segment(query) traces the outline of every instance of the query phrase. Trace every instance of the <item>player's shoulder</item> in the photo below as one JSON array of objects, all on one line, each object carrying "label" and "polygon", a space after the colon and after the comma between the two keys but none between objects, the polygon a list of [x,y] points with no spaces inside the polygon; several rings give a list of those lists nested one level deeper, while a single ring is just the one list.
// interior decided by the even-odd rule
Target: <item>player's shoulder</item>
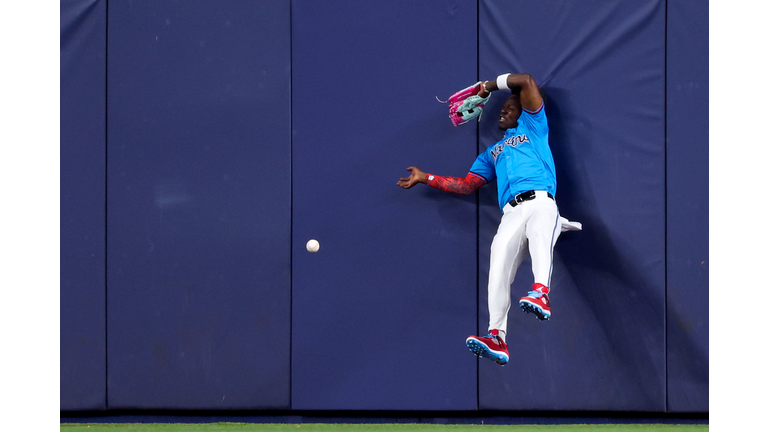
[{"label": "player's shoulder", "polygon": [[493,149],[496,144],[495,143],[493,144],[488,146],[486,149],[479,153],[477,158],[480,159],[487,159],[485,158],[489,157],[490,153]]},{"label": "player's shoulder", "polygon": [[545,106],[543,102],[542,105],[535,111],[531,111],[524,109],[523,110],[520,117],[520,122],[529,126],[537,128],[544,127],[548,126],[548,121]]},{"label": "player's shoulder", "polygon": [[498,142],[490,145],[484,150],[479,153],[476,159],[475,164],[480,163],[489,163],[493,160],[492,153],[497,146]]},{"label": "player's shoulder", "polygon": [[527,114],[534,117],[546,116],[545,109],[545,105],[543,101],[542,102],[539,108],[535,110],[530,110],[523,108],[523,113]]}]

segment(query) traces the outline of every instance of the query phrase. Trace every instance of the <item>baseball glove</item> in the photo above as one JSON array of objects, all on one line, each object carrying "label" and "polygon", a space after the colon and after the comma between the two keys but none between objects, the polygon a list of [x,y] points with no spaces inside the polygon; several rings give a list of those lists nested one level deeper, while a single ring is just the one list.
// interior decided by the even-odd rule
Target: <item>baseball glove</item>
[{"label": "baseball glove", "polygon": [[449,107],[449,117],[455,126],[461,125],[476,117],[480,120],[484,106],[490,100],[490,94],[484,98],[477,95],[481,90],[481,81],[471,86],[457,92],[448,99]]}]

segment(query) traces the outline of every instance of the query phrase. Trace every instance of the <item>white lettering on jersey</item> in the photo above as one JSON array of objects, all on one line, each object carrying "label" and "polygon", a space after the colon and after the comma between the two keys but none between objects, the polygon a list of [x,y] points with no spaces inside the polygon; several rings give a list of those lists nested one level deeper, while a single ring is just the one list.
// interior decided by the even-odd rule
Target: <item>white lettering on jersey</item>
[{"label": "white lettering on jersey", "polygon": [[524,134],[510,137],[502,143],[496,145],[491,152],[494,162],[496,161],[498,155],[502,153],[506,145],[514,147],[521,143],[530,142],[529,138]]},{"label": "white lettering on jersey", "polygon": [[522,135],[518,135],[508,138],[505,142],[506,145],[511,145],[511,146],[515,147],[519,144],[527,142],[530,142],[528,137],[526,137],[528,136],[524,134]]}]

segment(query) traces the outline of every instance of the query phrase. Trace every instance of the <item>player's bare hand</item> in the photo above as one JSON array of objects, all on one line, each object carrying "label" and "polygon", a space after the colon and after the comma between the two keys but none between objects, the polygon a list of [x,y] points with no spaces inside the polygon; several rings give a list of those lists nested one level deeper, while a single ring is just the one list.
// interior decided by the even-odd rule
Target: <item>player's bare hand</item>
[{"label": "player's bare hand", "polygon": [[400,178],[397,184],[403,188],[408,189],[419,183],[426,183],[426,174],[417,167],[407,167],[407,170],[411,173],[409,177]]}]

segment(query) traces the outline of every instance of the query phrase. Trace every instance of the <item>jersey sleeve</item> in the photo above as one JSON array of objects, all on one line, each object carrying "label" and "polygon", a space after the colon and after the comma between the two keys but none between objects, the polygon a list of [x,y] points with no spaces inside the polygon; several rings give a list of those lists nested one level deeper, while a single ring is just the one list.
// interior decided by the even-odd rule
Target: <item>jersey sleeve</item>
[{"label": "jersey sleeve", "polygon": [[470,169],[470,174],[480,177],[487,183],[489,183],[496,178],[495,166],[492,162],[489,152],[485,151],[478,156]]},{"label": "jersey sleeve", "polygon": [[543,101],[541,107],[535,111],[529,111],[524,109],[520,116],[519,121],[525,124],[533,132],[540,136],[546,135],[549,131],[547,118]]}]

